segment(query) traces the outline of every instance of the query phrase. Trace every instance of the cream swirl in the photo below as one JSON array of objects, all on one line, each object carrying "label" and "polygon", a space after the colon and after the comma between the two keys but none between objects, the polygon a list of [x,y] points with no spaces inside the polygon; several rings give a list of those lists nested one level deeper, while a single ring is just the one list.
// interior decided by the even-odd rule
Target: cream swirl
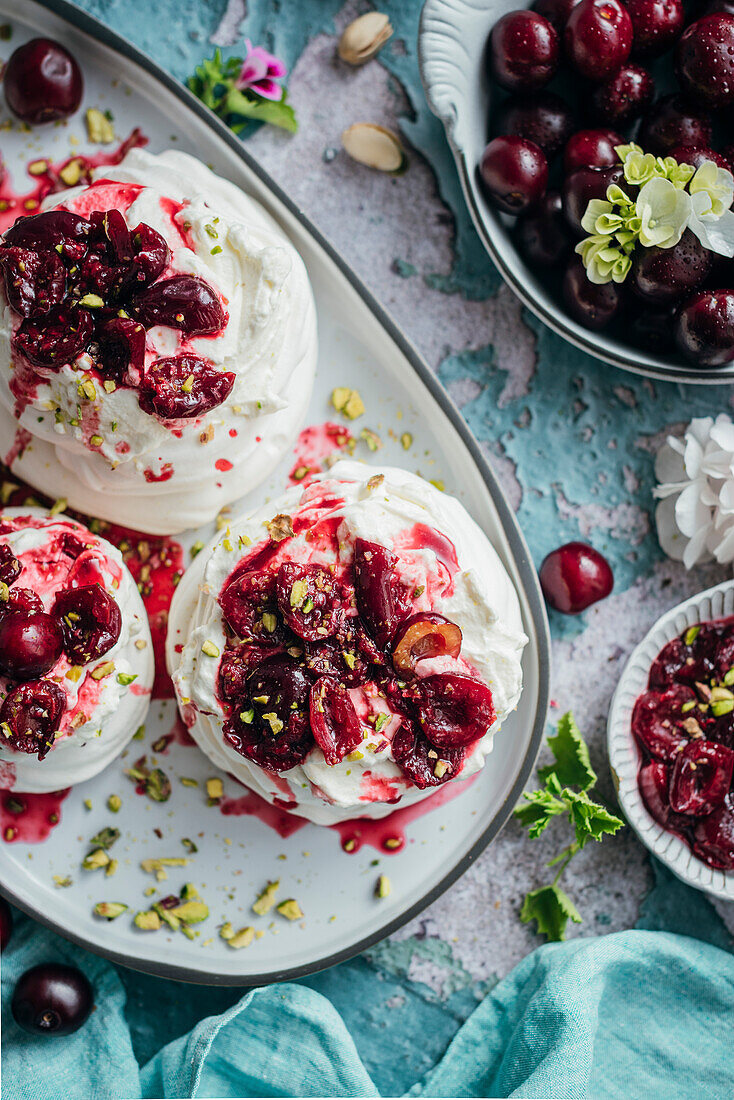
[{"label": "cream swirl", "polygon": [[226,400],[200,415],[168,421],[142,409],[135,387],[106,385],[87,352],[57,370],[36,370],[11,343],[21,320],[4,295],[0,321],[0,435],[12,439],[13,417],[24,433],[9,457],[15,474],[87,513],[154,533],[173,533],[209,522],[221,508],[264,479],[289,447],[308,406],[316,361],[316,313],[305,265],[281,229],[259,203],[188,155],[171,151],[155,156],[135,148],[118,167],[103,169],[90,187],[76,188],[45,203],[87,217],[95,210],[118,210],[130,231],[142,223],[161,235],[169,248],[169,261],[162,277],[191,276],[203,280],[219,299],[227,322],[216,334],[196,336],[162,324],[146,328],[145,375],[154,362],[182,354],[199,356],[215,370],[235,376]]},{"label": "cream swirl", "polygon": [[[123,621],[118,641],[100,658],[80,667],[63,654],[44,678],[60,686],[66,698],[65,710],[50,751],[43,759],[17,750],[4,737],[0,737],[1,784],[23,792],[52,792],[86,780],[100,772],[120,753],[146,716],[154,674],[154,657],[147,617],[138,589],[118,550],[107,541],[91,533],[87,528],[63,515],[52,517],[41,509],[15,508],[0,512],[0,542],[9,546],[23,569],[11,588],[28,588],[40,599],[46,612],[52,611],[57,593],[81,580],[100,583],[117,604]],[[0,702],[17,684],[0,676]]]},{"label": "cream swirl", "polygon": [[[516,591],[494,548],[461,504],[420,478],[402,470],[341,461],[306,488],[292,487],[280,498],[231,524],[192,564],[176,593],[171,610],[167,654],[181,710],[194,738],[213,762],[268,800],[322,825],[360,816],[381,817],[400,807],[430,796],[434,788],[419,790],[392,757],[392,739],[402,720],[373,684],[350,692],[359,716],[370,731],[356,753],[330,766],[317,745],[298,766],[277,775],[237,752],[222,736],[227,709],[218,690],[218,662],[206,653],[224,653],[227,636],[218,597],[246,548],[267,541],[266,525],[277,515],[289,515],[297,533],[280,544],[277,561],[318,562],[326,567],[348,559],[358,538],[384,545],[397,555],[400,578],[414,591],[413,610],[440,613],[461,628],[463,639],[460,657],[441,656],[421,661],[419,675],[446,672],[470,673],[491,688],[497,720],[467,752],[458,775],[465,779],[481,769],[503,720],[517,706],[522,686],[521,655],[526,643]],[[336,532],[337,550],[315,533],[329,529]]]}]

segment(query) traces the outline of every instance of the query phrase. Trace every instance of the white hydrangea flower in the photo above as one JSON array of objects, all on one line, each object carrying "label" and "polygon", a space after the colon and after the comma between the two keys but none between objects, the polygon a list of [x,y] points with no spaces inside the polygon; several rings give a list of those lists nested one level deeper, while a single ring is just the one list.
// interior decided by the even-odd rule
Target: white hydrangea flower
[{"label": "white hydrangea flower", "polygon": [[654,246],[669,248],[678,243],[689,222],[691,211],[691,196],[686,192],[676,188],[672,182],[661,177],[654,177],[642,187],[636,201],[636,213],[640,220],[639,241],[645,248]]},{"label": "white hydrangea flower", "polygon": [[715,420],[710,417],[693,419],[686,429],[683,438],[670,437],[656,456],[655,474],[659,484],[654,490],[654,496],[659,499],[655,517],[660,545],[668,556],[683,563],[689,569],[699,562],[714,559],[721,564],[734,561],[734,424],[728,415],[721,413]]},{"label": "white hydrangea flower", "polygon": [[734,257],[734,212],[730,209],[734,196],[734,178],[729,171],[718,167],[714,162],[706,161],[696,172],[689,185],[691,196],[691,213],[689,219],[689,227],[705,248],[727,257]]}]

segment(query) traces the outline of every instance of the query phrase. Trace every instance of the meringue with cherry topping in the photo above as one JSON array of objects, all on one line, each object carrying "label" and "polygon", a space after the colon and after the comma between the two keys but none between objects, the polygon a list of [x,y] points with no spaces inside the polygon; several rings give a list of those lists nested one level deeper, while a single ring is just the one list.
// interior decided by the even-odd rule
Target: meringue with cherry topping
[{"label": "meringue with cherry topping", "polygon": [[116,548],[75,521],[37,509],[14,508],[0,513],[0,774],[3,786],[24,792],[52,792],[95,776],[122,751],[147,713],[154,672],[153,648],[146,614],[136,585]]},{"label": "meringue with cherry topping", "polygon": [[17,439],[6,460],[18,477],[88,514],[156,534],[169,534],[202,525],[265,478],[290,446],[308,406],[314,376],[317,344],[315,308],[305,265],[283,231],[259,203],[185,153],[169,152],[156,156],[134,148],[117,167],[98,169],[94,183],[48,197],[40,214],[17,219],[0,244],[0,438]]},{"label": "meringue with cherry topping", "polygon": [[362,816],[377,817],[427,797],[441,785],[481,770],[502,722],[517,705],[522,687],[521,655],[526,642],[516,590],[492,545],[459,502],[413,474],[342,460],[305,488],[296,485],[275,501],[230,524],[192,564],[176,592],[170,612],[167,655],[182,715],[194,739],[213,762],[269,801],[322,825]]}]

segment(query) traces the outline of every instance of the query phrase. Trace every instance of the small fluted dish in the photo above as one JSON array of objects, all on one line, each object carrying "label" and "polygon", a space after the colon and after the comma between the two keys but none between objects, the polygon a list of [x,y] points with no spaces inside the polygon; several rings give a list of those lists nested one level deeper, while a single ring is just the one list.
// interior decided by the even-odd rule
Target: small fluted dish
[{"label": "small fluted dish", "polygon": [[494,92],[487,77],[486,44],[491,27],[506,13],[526,4],[513,0],[426,0],[422,11],[418,45],[420,70],[429,107],[443,124],[455,160],[464,196],[478,234],[499,272],[523,303],[541,320],[570,343],[598,359],[631,372],[657,379],[696,384],[731,384],[734,380],[734,362],[719,368],[694,368],[675,356],[653,355],[631,346],[611,333],[588,331],[567,314],[546,283],[525,263],[510,236],[514,220],[489,205],[478,182],[476,169],[488,140],[488,122]]},{"label": "small fluted dish", "polygon": [[734,580],[729,580],[692,597],[674,607],[659,618],[630,656],[613,697],[608,718],[607,736],[610,765],[620,804],[627,820],[643,844],[680,879],[689,885],[723,900],[734,900],[734,873],[712,868],[694,855],[689,846],[676,835],[662,828],[647,810],[641,796],[637,776],[641,758],[639,749],[632,734],[631,721],[633,709],[638,696],[646,690],[651,666],[664,646],[689,628],[699,623],[726,618],[734,615]]}]

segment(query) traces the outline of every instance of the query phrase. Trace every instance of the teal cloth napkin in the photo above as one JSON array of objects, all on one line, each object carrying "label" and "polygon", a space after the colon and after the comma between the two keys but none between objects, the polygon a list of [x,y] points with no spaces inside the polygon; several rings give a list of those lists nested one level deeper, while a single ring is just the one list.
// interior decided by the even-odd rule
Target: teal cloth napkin
[{"label": "teal cloth napkin", "polygon": [[[620,1098],[659,1096],[671,1100],[729,1100],[734,1092],[734,957],[717,946],[674,933],[636,930],[541,947],[525,959],[491,991],[458,1031],[438,1064],[408,1091],[410,1096]],[[20,921],[2,961],[3,1096],[12,1100],[117,1100],[124,1097],[377,1097],[377,1090],[339,1013],[321,993],[294,983],[251,991],[224,1014],[204,1019],[192,1031],[167,1045],[144,1068],[137,1065],[124,1015],[124,990],[114,967],[27,921]],[[81,966],[95,987],[97,1007],[84,1028],[66,1039],[35,1038],[18,1030],[8,1007],[15,980],[24,969],[52,958]],[[385,1031],[384,1058],[391,1058],[390,1033]],[[196,992],[181,986],[183,998]]]}]

